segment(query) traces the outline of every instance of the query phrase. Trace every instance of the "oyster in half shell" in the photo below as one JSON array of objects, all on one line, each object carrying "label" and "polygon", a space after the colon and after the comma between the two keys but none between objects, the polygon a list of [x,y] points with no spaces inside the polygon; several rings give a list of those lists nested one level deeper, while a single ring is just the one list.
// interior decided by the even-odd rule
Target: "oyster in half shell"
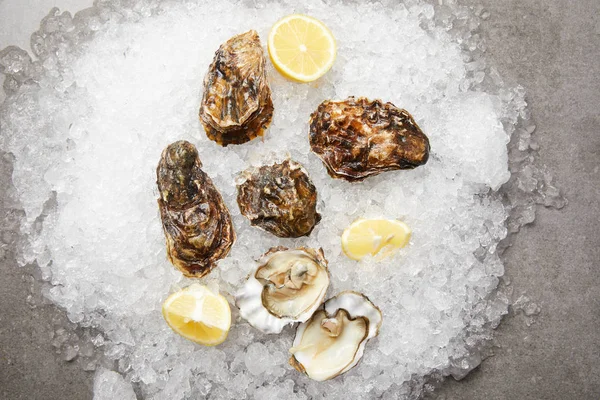
[{"label": "oyster in half shell", "polygon": [[317,250],[308,248],[288,249],[284,247],[277,247],[269,250],[259,261],[257,265],[236,297],[236,304],[240,311],[240,315],[256,328],[266,333],[279,333],[287,324],[306,321],[322,303],[329,285],[329,273],[322,249]]},{"label": "oyster in half shell", "polygon": [[241,144],[261,136],[270,123],[273,115],[273,106],[270,89],[268,85],[265,68],[266,61],[257,31],[252,30],[233,37],[223,44],[218,49],[204,79],[204,91],[199,113],[200,119],[209,138],[223,146],[231,144]]},{"label": "oyster in half shell", "polygon": [[382,320],[382,315],[379,309],[364,295],[354,292],[343,292],[324,303],[323,308],[316,311],[310,319],[298,326],[291,353],[290,364],[296,369],[316,381],[322,381],[334,378],[346,372],[355,366],[362,357],[367,341],[378,335]]},{"label": "oyster in half shell", "polygon": [[217,261],[227,255],[236,238],[229,212],[220,194],[209,177],[201,170],[202,164],[194,145],[186,141],[178,141],[169,145],[163,152],[157,168],[157,181],[160,197],[158,201],[162,222],[167,244],[167,255],[172,264],[188,277],[201,277],[209,273],[215,266]]},{"label": "oyster in half shell", "polygon": [[300,164],[289,159],[281,163],[246,170],[241,177],[246,180],[237,186],[238,192],[237,200],[241,213],[249,219],[252,225],[257,226],[279,237],[294,238],[309,235],[322,216],[316,211],[317,194],[316,189],[305,170]]},{"label": "oyster in half shell", "polygon": [[379,100],[371,101],[363,97],[359,98],[350,97],[344,101],[325,101],[319,105],[316,111],[311,114],[309,138],[311,148],[323,161],[330,175],[335,178],[340,178],[350,181],[360,181],[369,176],[376,175],[384,171],[403,169],[412,169],[427,162],[430,148],[429,140],[406,110],[398,108],[391,103],[383,103]]}]

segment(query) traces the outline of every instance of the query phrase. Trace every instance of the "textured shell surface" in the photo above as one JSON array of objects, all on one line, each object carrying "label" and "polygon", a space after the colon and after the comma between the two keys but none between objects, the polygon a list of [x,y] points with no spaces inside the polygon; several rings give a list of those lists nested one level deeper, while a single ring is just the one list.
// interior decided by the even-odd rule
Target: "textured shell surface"
[{"label": "textured shell surface", "polygon": [[238,192],[237,200],[241,213],[248,218],[253,226],[257,226],[279,237],[290,238],[295,238],[309,235],[322,218],[316,209],[317,199],[317,192],[305,169],[297,162],[290,160],[285,160],[284,162],[263,166],[245,171],[242,175],[246,180],[237,186]]},{"label": "textured shell surface", "polygon": [[279,333],[286,325],[308,320],[322,303],[325,297],[330,282],[327,262],[321,249],[314,249],[303,247],[292,249],[280,246],[271,249],[258,260],[256,266],[236,296],[236,304],[240,311],[240,315],[256,328],[266,333]]},{"label": "textured shell surface", "polygon": [[298,326],[290,353],[292,354],[289,361],[295,369],[318,381],[322,381],[334,378],[348,371],[358,364],[363,355],[366,344],[369,340],[378,335],[382,322],[382,313],[367,297],[360,293],[347,291],[327,300],[319,310],[315,312],[311,318]]},{"label": "textured shell surface", "polygon": [[385,171],[404,169],[412,169],[427,162],[430,148],[429,141],[411,115],[405,110],[397,107],[391,103],[384,103],[379,100],[370,101],[364,97],[358,98],[350,97],[343,101],[325,101],[320,104],[315,112],[311,113],[309,139],[312,151],[321,158],[331,176],[351,181],[358,181]]},{"label": "textured shell surface", "polygon": [[244,143],[262,135],[269,125],[273,114],[273,106],[270,89],[268,85],[265,67],[266,61],[257,31],[252,30],[245,33],[234,36],[227,41],[217,50],[204,79],[204,89],[199,116],[208,137],[222,146]]},{"label": "textured shell surface", "polygon": [[220,194],[207,174],[201,169],[202,165],[196,147],[187,141],[178,141],[169,145],[163,152],[157,168],[157,182],[160,196],[158,203],[167,244],[167,255],[172,264],[187,277],[201,277],[207,274],[215,267],[218,260],[226,257],[236,238],[229,212]]}]

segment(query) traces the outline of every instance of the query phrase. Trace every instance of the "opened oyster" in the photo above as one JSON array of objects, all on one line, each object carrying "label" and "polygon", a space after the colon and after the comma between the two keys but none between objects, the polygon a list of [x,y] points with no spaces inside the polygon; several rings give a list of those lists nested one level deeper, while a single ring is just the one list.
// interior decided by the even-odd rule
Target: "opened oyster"
[{"label": "opened oyster", "polygon": [[215,267],[217,261],[227,255],[236,238],[229,212],[220,194],[208,176],[201,169],[202,165],[196,147],[187,141],[179,141],[169,145],[163,152],[157,168],[157,182],[160,195],[158,202],[167,244],[167,255],[172,264],[188,277],[203,277]]},{"label": "opened oyster", "polygon": [[355,292],[343,292],[325,302],[322,309],[315,312],[311,319],[298,326],[291,353],[290,364],[300,372],[317,381],[322,381],[334,378],[346,372],[355,366],[361,358],[368,340],[378,335],[382,320],[381,311],[365,296]]},{"label": "opened oyster", "polygon": [[261,135],[271,122],[273,111],[273,106],[270,89],[268,85],[265,68],[266,61],[257,31],[252,30],[233,37],[223,44],[218,49],[204,79],[204,93],[200,108],[199,116],[208,137],[222,146],[245,143]]},{"label": "opened oyster", "polygon": [[303,322],[309,319],[314,312],[323,302],[329,283],[329,273],[322,249],[316,250],[308,248],[288,249],[284,247],[277,247],[270,250],[259,260],[257,268],[251,273],[242,289],[236,296],[236,304],[240,310],[240,315],[256,328],[266,333],[279,333],[286,325],[296,322]]},{"label": "opened oyster", "polygon": [[350,97],[344,101],[324,101],[311,116],[309,137],[311,148],[322,160],[332,177],[345,179],[349,181],[358,181],[385,171],[401,169],[412,169],[427,162],[430,148],[428,139],[407,111],[396,107],[391,103],[383,103],[379,100],[371,101],[363,97],[359,98]]},{"label": "opened oyster", "polygon": [[246,180],[237,186],[238,192],[237,201],[242,214],[248,218],[253,226],[258,226],[279,237],[294,238],[310,234],[316,224],[320,221],[321,217],[316,210],[317,193],[315,187],[302,166],[291,160],[287,160],[282,163],[262,167],[245,171],[242,176]]}]

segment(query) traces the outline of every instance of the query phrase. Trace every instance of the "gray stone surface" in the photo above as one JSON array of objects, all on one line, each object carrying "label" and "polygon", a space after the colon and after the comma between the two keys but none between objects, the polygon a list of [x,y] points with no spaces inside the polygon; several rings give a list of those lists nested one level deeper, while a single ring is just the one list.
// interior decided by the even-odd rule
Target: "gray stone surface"
[{"label": "gray stone surface", "polygon": [[600,216],[600,91],[600,3],[596,0],[561,1],[517,0],[483,0],[492,17],[483,26],[490,58],[503,74],[512,76],[525,87],[534,121],[537,125],[536,136],[541,146],[540,161],[550,167],[557,182],[568,198],[570,204],[561,211],[539,209],[534,224],[522,230],[513,247],[506,252],[506,273],[512,278],[515,294],[525,292],[543,308],[536,324],[528,328],[521,317],[506,319],[498,329],[496,355],[486,361],[464,381],[447,383],[433,398],[448,399],[600,399],[600,236],[597,226]]},{"label": "gray stone surface", "polygon": [[[461,382],[448,380],[429,398],[436,399],[600,399],[600,229],[600,120],[598,109],[600,102],[600,2],[596,0],[458,0],[465,4],[483,4],[492,14],[482,26],[482,34],[487,39],[489,57],[503,75],[525,86],[537,130],[535,135],[541,146],[540,160],[552,170],[558,184],[569,200],[569,205],[561,211],[539,209],[535,223],[523,229],[512,248],[505,253],[507,275],[511,278],[515,296],[525,293],[543,308],[536,323],[528,327],[521,315],[506,319],[498,329],[494,356]],[[0,399],[91,399],[92,374],[83,371],[77,360],[68,363],[59,359],[51,345],[51,336],[55,328],[66,323],[61,312],[51,306],[29,307],[26,300],[31,291],[30,271],[16,268],[11,251],[0,252]],[[6,187],[8,163],[0,164],[0,187]]]}]

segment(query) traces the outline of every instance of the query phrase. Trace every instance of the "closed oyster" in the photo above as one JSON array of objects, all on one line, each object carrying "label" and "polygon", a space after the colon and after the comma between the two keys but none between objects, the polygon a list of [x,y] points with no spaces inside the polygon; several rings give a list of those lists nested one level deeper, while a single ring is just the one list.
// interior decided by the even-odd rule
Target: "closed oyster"
[{"label": "closed oyster", "polygon": [[359,98],[350,97],[344,101],[324,101],[311,116],[309,137],[311,148],[323,161],[330,175],[335,178],[340,178],[350,181],[358,181],[385,171],[401,169],[412,169],[427,162],[430,148],[428,139],[407,111],[396,107],[391,103],[383,103],[379,100],[371,101],[363,97]]},{"label": "closed oyster", "polygon": [[160,195],[158,202],[167,243],[167,255],[172,264],[188,277],[201,277],[209,273],[215,266],[217,261],[227,255],[236,238],[229,212],[220,194],[208,176],[201,169],[202,165],[196,147],[187,141],[178,141],[169,145],[163,152],[157,168],[157,182]]},{"label": "closed oyster", "polygon": [[382,320],[381,312],[366,296],[355,292],[343,292],[336,296],[326,301],[322,309],[315,312],[311,319],[298,326],[291,353],[290,364],[296,369],[317,381],[322,381],[334,378],[346,372],[355,366],[362,357],[367,341],[378,335]]},{"label": "closed oyster", "polygon": [[208,137],[222,146],[245,143],[261,135],[271,122],[273,111],[273,106],[270,89],[268,85],[265,68],[266,61],[257,31],[252,30],[233,37],[223,44],[218,49],[204,79],[204,92],[200,108],[199,116]]},{"label": "closed oyster", "polygon": [[291,160],[287,160],[281,163],[262,167],[245,171],[242,176],[246,180],[237,186],[238,192],[237,200],[241,213],[249,219],[252,225],[261,227],[279,237],[296,238],[302,236],[309,235],[322,216],[316,211],[317,192],[306,172],[301,165]]},{"label": "closed oyster", "polygon": [[322,249],[316,250],[308,248],[288,249],[284,247],[271,248],[258,262],[258,265],[250,275],[243,287],[236,296],[236,304],[240,310],[240,315],[256,328],[266,333],[279,333],[286,325],[296,322],[303,322],[309,319],[314,312],[323,302],[329,283],[329,273]]}]

